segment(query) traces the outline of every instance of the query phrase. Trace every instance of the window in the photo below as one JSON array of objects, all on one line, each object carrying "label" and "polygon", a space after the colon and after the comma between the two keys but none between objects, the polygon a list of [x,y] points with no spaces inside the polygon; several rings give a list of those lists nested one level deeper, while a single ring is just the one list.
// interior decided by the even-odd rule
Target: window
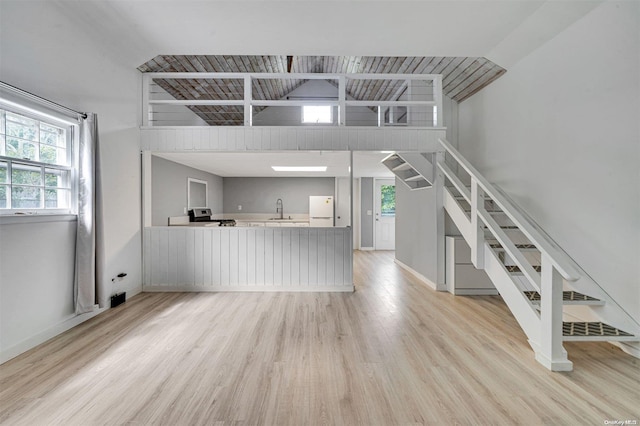
[{"label": "window", "polygon": [[319,124],[329,124],[333,122],[332,108],[329,104],[325,106],[303,106],[303,113],[302,122],[308,124],[312,123]]},{"label": "window", "polygon": [[74,126],[60,123],[53,119],[38,117],[36,113],[28,114],[20,113],[6,109],[0,109],[0,214],[11,214],[19,212],[71,213],[73,209],[72,196],[73,191],[72,178],[74,174],[72,155],[72,138]]},{"label": "window", "polygon": [[381,207],[380,211],[382,216],[387,217],[395,217],[395,185],[381,185]]}]

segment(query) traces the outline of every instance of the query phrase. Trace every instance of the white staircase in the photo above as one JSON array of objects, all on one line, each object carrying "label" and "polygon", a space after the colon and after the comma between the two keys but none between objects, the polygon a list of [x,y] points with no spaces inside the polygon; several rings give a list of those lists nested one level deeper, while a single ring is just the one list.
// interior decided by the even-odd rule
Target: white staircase
[{"label": "white staircase", "polygon": [[431,154],[423,154],[415,152],[407,152],[405,153],[393,153],[382,160],[382,163],[398,177],[411,190],[431,188],[433,184],[433,180],[434,171],[432,159],[428,160],[427,156],[431,157]]},{"label": "white staircase", "polygon": [[[437,181],[444,182],[442,190],[443,206],[470,247],[473,266],[486,272],[525,333],[538,361],[552,371],[570,371],[573,367],[563,346],[563,341],[640,341],[640,324],[618,304],[577,264],[501,191],[484,179],[458,151],[445,140],[440,140],[444,154],[410,154],[410,159],[403,153],[392,154],[382,162],[412,189],[428,188],[432,185],[414,186],[403,178],[409,174],[398,173],[407,170],[413,170],[429,183]],[[587,316],[600,319],[596,321],[567,321],[572,316],[571,309],[588,309]],[[434,180],[434,173],[442,173],[443,179]],[[426,161],[432,168],[423,166]]]}]

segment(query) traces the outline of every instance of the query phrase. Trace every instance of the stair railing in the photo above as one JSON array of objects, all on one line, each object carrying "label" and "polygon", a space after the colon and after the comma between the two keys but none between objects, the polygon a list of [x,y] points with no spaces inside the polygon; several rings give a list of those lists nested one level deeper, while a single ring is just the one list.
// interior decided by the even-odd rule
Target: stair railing
[{"label": "stair railing", "polygon": [[[464,170],[470,177],[471,183],[470,190],[447,164],[442,155],[437,165],[439,169],[471,206],[470,219],[470,232],[462,232],[471,249],[472,262],[477,269],[485,269],[485,256],[488,246],[485,241],[484,225],[519,268],[529,283],[540,292],[540,299],[539,330],[531,324],[523,324],[523,321],[530,321],[531,315],[518,319],[518,309],[510,308],[522,326],[536,355],[536,359],[548,368],[555,371],[571,370],[572,366],[562,345],[563,280],[574,281],[580,278],[580,274],[566,254],[541,234],[536,228],[446,140],[440,139],[440,143],[458,168]],[[488,196],[541,253],[541,273],[536,272],[521,252],[485,208],[485,196]]]}]

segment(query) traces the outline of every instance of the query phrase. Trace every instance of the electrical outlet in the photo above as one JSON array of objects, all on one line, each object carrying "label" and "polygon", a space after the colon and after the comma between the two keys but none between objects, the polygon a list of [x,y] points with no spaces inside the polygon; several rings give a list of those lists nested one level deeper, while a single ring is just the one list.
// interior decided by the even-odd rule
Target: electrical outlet
[{"label": "electrical outlet", "polygon": [[184,207],[184,209],[183,213],[186,215],[188,213],[187,208],[188,207]]},{"label": "electrical outlet", "polygon": [[372,215],[372,210],[367,210],[366,213],[369,217],[370,216]]},{"label": "electrical outlet", "polygon": [[241,211],[242,209],[242,205],[238,205],[237,207],[238,211]]}]

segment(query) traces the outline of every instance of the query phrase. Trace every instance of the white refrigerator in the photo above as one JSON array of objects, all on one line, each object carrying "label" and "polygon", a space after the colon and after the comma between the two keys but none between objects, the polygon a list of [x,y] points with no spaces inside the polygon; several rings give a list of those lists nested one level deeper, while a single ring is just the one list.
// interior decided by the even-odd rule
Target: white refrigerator
[{"label": "white refrigerator", "polygon": [[309,196],[309,227],[334,227],[334,196]]}]

